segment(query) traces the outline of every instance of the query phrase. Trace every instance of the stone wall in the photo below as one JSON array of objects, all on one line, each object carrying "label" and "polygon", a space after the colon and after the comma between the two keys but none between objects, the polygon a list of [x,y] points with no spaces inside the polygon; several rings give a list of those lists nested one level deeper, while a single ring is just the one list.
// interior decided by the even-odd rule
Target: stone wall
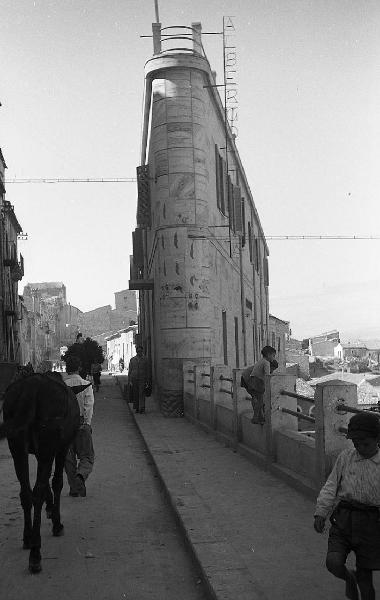
[{"label": "stone wall", "polygon": [[309,359],[309,355],[305,355],[304,353],[300,353],[296,351],[292,351],[286,350],[286,362],[291,363],[296,363],[298,366],[298,372],[297,376],[302,378],[306,380],[310,379]]},{"label": "stone wall", "polygon": [[111,305],[107,305],[87,312],[83,313],[83,330],[82,332],[84,337],[92,337],[98,335],[111,329],[110,325],[111,319]]}]

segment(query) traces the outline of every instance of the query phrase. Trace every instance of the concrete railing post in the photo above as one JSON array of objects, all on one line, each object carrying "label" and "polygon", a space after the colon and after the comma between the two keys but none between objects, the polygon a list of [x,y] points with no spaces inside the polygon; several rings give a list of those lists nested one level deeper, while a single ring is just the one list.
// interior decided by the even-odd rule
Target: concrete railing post
[{"label": "concrete railing post", "polygon": [[358,408],[357,399],[357,386],[352,383],[339,380],[334,380],[317,384],[315,398],[315,410],[314,414],[316,421],[316,432],[315,436],[316,452],[316,482],[318,486],[323,485],[332,468],[337,455],[345,448],[352,447],[352,443],[346,438],[345,434],[339,431],[339,427],[347,427],[348,422],[352,416],[352,413],[345,413],[337,410],[337,406],[343,403],[354,408]]},{"label": "concrete railing post", "polygon": [[217,430],[217,409],[218,399],[220,395],[221,382],[220,377],[226,374],[226,367],[223,365],[214,365],[212,368],[212,374],[210,378],[210,383],[211,387],[210,391],[211,405],[211,425],[214,430]]},{"label": "concrete railing post", "polygon": [[210,424],[212,429],[214,430],[216,429],[215,410],[215,397],[214,393],[215,387],[215,367],[211,365],[210,372]]},{"label": "concrete railing post", "polygon": [[210,363],[211,362],[207,361],[198,365],[197,374],[197,385],[196,392],[199,416],[199,420],[203,423],[209,426],[211,425],[211,418],[210,395]]},{"label": "concrete railing post", "polygon": [[200,421],[200,410],[199,401],[200,389],[199,389],[202,382],[202,378],[201,373],[203,369],[204,368],[200,365],[195,365],[194,369],[195,389],[195,403],[194,401],[195,414],[194,416],[196,420]]},{"label": "concrete railing post", "polygon": [[156,55],[160,53],[161,53],[161,23],[152,23],[153,41],[153,54]]},{"label": "concrete railing post", "polygon": [[292,375],[282,374],[275,374],[266,378],[265,387],[266,389],[264,397],[266,437],[266,454],[269,461],[276,462],[276,454],[275,431],[282,429],[289,429],[297,431],[298,427],[298,418],[278,410],[282,407],[297,411],[297,400],[288,396],[279,394],[283,390],[295,392],[296,377]]},{"label": "concrete railing post", "polygon": [[232,398],[233,420],[233,432],[234,447],[236,448],[239,442],[239,424],[238,403],[239,393],[241,374],[241,369],[233,369],[232,374],[232,391],[233,393]]},{"label": "concrete railing post", "polygon": [[183,388],[184,410],[185,417],[189,417],[194,418],[195,387],[194,366],[193,361],[183,361]]}]

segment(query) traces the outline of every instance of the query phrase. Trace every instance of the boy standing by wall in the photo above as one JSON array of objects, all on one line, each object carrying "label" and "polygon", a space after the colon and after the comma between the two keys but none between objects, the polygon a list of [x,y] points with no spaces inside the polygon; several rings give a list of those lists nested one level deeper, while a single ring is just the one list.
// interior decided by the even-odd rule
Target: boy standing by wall
[{"label": "boy standing by wall", "polygon": [[258,362],[244,370],[241,379],[241,386],[245,388],[252,398],[252,405],[254,413],[251,422],[257,424],[262,424],[265,422],[264,407],[263,401],[265,390],[265,379],[266,375],[270,375],[274,369],[271,369],[271,363],[276,369],[278,365],[275,360],[276,350],[270,346],[266,346],[261,350],[262,358]]},{"label": "boy standing by wall", "polygon": [[[326,519],[331,512],[326,568],[335,576],[346,582],[346,597],[352,600],[375,600],[375,592],[372,579],[372,570],[380,570],[380,453],[378,445],[380,438],[380,420],[374,413],[364,412],[355,415],[350,419],[347,436],[352,440],[354,447],[341,452],[327,480],[318,497],[314,518],[314,529],[319,533],[323,532]],[[348,569],[345,564],[348,555],[352,550],[356,556],[356,572]]]}]

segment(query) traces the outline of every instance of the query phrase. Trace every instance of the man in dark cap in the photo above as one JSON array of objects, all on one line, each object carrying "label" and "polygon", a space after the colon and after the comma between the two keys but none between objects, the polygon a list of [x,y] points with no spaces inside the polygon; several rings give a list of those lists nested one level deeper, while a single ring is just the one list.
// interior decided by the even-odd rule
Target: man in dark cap
[{"label": "man in dark cap", "polygon": [[[326,519],[331,512],[329,537],[326,567],[332,574],[346,582],[346,597],[352,600],[375,600],[375,591],[373,584],[372,571],[380,569],[380,453],[378,444],[380,439],[380,421],[376,414],[364,411],[353,416],[349,421],[347,436],[355,446],[341,452],[327,480],[318,497],[314,518],[314,528],[319,533],[323,532]],[[351,550],[356,554],[356,571],[346,569],[346,559]]]}]

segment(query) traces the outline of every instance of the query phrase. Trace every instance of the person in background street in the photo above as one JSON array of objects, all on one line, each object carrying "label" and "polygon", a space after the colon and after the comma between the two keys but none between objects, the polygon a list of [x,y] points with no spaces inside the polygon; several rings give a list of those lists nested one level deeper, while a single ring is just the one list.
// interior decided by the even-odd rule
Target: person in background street
[{"label": "person in background street", "polygon": [[69,449],[65,463],[65,469],[70,487],[70,491],[69,495],[73,497],[86,497],[86,487],[85,482],[92,471],[95,458],[92,437],[92,432],[91,423],[93,414],[94,402],[94,397],[91,383],[81,378],[79,374],[80,362],[78,356],[72,355],[66,359],[66,372],[62,375],[65,382],[69,387],[82,386],[86,389],[77,394],[77,398],[80,410],[81,420],[81,425],[76,437]]},{"label": "person in background street", "polygon": [[119,368],[120,372],[123,372],[125,364],[124,365],[124,361],[123,358],[120,358],[119,361]]},{"label": "person in background street", "polygon": [[[326,566],[329,572],[346,583],[346,597],[352,600],[375,600],[375,591],[373,584],[372,571],[380,569],[380,453],[378,445],[380,438],[380,422],[378,416],[369,412],[363,412],[354,415],[349,421],[347,437],[352,440],[354,448],[345,449],[340,453],[330,474],[318,497],[314,517],[314,528],[319,534],[324,531],[326,518],[331,514]],[[346,558],[352,550],[356,556],[356,572],[346,568]]]},{"label": "person in background street", "polygon": [[251,422],[255,424],[263,424],[265,421],[264,406],[265,381],[265,377],[271,373],[278,365],[277,361],[275,361],[276,351],[272,346],[266,346],[261,350],[262,358],[253,365],[244,370],[241,379],[241,386],[245,388],[252,398],[253,416]]},{"label": "person in background street", "polygon": [[102,369],[102,365],[99,363],[93,363],[91,366],[91,373],[93,380],[94,388],[95,392],[98,392],[99,390]]},{"label": "person in background street", "polygon": [[137,354],[130,359],[128,373],[128,384],[130,391],[130,398],[133,403],[133,407],[137,413],[145,413],[145,387],[150,381],[150,374],[148,360],[144,355],[144,349],[140,344],[136,349]]}]

